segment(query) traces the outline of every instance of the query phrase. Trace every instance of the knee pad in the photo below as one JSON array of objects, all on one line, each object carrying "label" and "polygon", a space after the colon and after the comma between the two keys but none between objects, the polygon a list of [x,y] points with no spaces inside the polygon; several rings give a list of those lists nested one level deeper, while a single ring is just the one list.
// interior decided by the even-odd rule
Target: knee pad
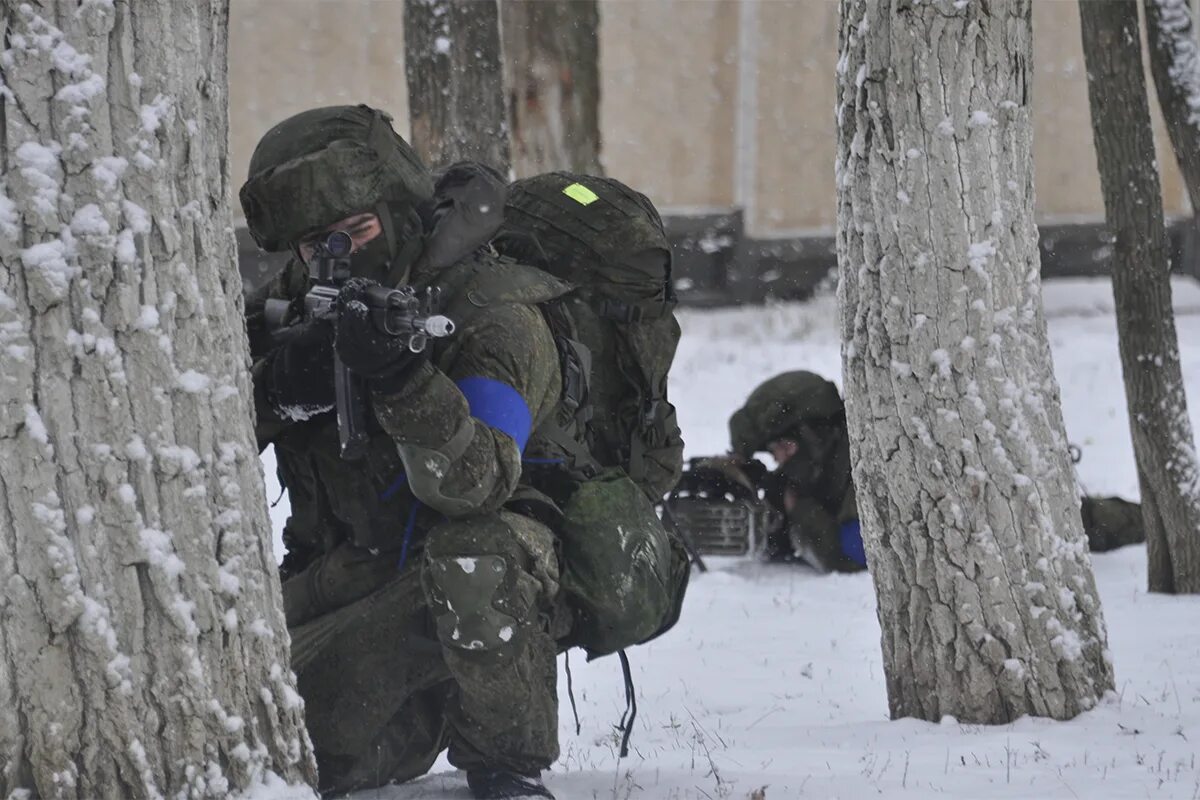
[{"label": "knee pad", "polygon": [[468,651],[512,651],[519,648],[528,628],[535,623],[540,610],[539,598],[546,594],[546,579],[538,577],[540,561],[531,553],[521,526],[523,519],[505,512],[448,521],[431,529],[426,545],[423,579],[425,590],[435,618],[439,640],[446,647]]},{"label": "knee pad", "polygon": [[503,610],[507,606],[512,610],[508,601],[514,577],[504,557],[497,555],[473,556],[429,556],[427,569],[429,593],[435,616],[438,637],[444,646],[471,651],[499,650],[517,638],[520,622],[516,616]]}]

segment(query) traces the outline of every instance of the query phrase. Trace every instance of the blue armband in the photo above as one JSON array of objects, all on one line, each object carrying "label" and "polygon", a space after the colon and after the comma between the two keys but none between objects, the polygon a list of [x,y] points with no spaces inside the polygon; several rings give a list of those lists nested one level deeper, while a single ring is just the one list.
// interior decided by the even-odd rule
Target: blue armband
[{"label": "blue armband", "polygon": [[523,451],[531,433],[532,423],[531,413],[524,399],[516,389],[501,381],[484,377],[472,376],[455,381],[457,386],[467,400],[471,416],[487,425],[508,435],[516,442],[519,450]]},{"label": "blue armband", "polygon": [[843,554],[855,563],[861,566],[867,566],[864,544],[862,540],[859,520],[855,519],[841,524],[839,528],[839,538]]}]

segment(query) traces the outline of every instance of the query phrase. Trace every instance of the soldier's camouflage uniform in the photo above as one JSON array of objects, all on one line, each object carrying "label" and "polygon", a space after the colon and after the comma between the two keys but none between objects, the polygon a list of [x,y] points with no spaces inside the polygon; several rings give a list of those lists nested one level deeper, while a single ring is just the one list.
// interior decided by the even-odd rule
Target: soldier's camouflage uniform
[{"label": "soldier's camouflage uniform", "polygon": [[[834,384],[811,372],[795,371],[777,375],[756,388],[730,421],[732,449],[739,458],[747,459],[778,438],[796,439],[800,450],[777,470],[759,481],[766,488],[768,501],[779,510],[784,510],[783,493],[790,488],[796,501],[786,516],[786,525],[773,533],[767,547],[776,551],[796,550],[820,568],[849,572],[862,568],[860,560],[848,557],[843,535],[847,525],[857,525],[857,512],[843,402]],[[1085,496],[1080,500],[1083,525],[1092,552],[1102,552],[1145,540],[1139,505],[1116,497]]]},{"label": "soldier's camouflage uniform", "polygon": [[[857,531],[858,517],[842,398],[832,383],[809,371],[794,371],[775,376],[755,389],[730,421],[731,444],[735,454],[747,460],[777,439],[788,438],[797,442],[798,452],[762,481],[769,503],[785,514],[785,525],[771,534],[767,547],[778,555],[798,552],[820,570],[855,571],[864,567],[843,548],[844,533],[849,527]],[[785,510],[784,494],[790,492],[793,502],[790,510]]]},{"label": "soldier's camouflage uniform", "polygon": [[[565,285],[542,272],[499,259],[481,249],[447,270],[421,271],[421,261],[406,281],[418,285],[441,284],[447,273],[456,275],[451,306],[472,309],[453,337],[442,341],[396,395],[370,395],[370,441],[365,460],[349,463],[340,459],[336,415],[327,412],[301,422],[282,419],[259,390],[257,404],[259,446],[273,445],[292,508],[284,533],[290,552],[283,590],[295,668],[318,761],[322,792],[338,792],[413,778],[427,771],[441,750],[449,746],[451,762],[463,769],[489,768],[536,774],[557,759],[556,623],[559,614],[559,569],[552,530],[526,512],[549,503],[521,482],[523,447],[558,405],[562,382],[554,339],[534,303],[564,293]],[[254,350],[256,389],[262,385],[270,338],[261,306],[268,296],[292,301],[308,289],[307,269],[294,262],[269,289],[248,303],[248,326]]]}]

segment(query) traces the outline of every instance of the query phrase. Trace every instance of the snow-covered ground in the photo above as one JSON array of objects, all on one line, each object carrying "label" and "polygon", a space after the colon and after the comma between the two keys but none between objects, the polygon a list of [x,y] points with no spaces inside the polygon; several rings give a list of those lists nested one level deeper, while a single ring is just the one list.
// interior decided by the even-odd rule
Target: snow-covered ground
[{"label": "snow-covered ground", "polygon": [[[1092,558],[1108,624],[1118,691],[1097,709],[1065,724],[1030,718],[999,727],[889,720],[872,586],[868,576],[819,576],[800,568],[758,564],[739,559],[714,559],[710,573],[694,576],[681,621],[669,635],[630,652],[639,708],[630,757],[618,761],[619,734],[613,729],[625,707],[620,668],[615,658],[571,662],[581,732],[576,734],[560,663],[561,757],[546,781],[562,800],[724,798],[1117,798],[1200,798],[1200,599],[1151,596],[1145,592],[1145,550],[1139,546]],[[691,456],[719,452],[727,447],[726,419],[758,382],[784,369],[807,368],[841,382],[836,304],[827,296],[802,305],[681,314],[684,335],[670,386]],[[1137,498],[1137,484],[1127,424],[1108,281],[1058,281],[1045,286],[1045,302],[1068,434],[1084,450],[1079,475],[1087,491]],[[1200,428],[1200,328],[1200,285],[1182,279],[1174,286],[1177,321],[1194,427]],[[463,777],[442,760],[431,775],[406,785],[356,794],[358,800],[469,798]],[[277,530],[286,514],[286,499],[273,510]]]}]

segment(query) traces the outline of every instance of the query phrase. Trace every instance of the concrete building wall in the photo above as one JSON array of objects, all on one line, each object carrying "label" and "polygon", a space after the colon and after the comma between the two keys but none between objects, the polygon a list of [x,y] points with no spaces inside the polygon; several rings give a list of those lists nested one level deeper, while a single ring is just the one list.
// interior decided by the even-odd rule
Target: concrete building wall
[{"label": "concrete building wall", "polygon": [[755,237],[779,237],[814,233],[833,235],[836,213],[833,171],[836,148],[835,108],[836,96],[835,76],[838,32],[838,3],[803,0],[783,0],[749,4],[756,12],[745,17],[756,26],[757,54],[757,155],[754,166],[754,198],[746,216],[747,233]]},{"label": "concrete building wall", "polygon": [[600,3],[601,109],[602,160],[609,175],[634,185],[664,207],[688,210],[727,208],[735,204],[734,182],[737,112],[735,102],[738,76],[739,4],[736,0],[652,0],[648,2],[604,0]]},{"label": "concrete building wall", "polygon": [[[837,2],[822,0],[601,0],[602,158],[610,174],[640,188],[668,212],[691,213],[743,207],[747,234],[764,239],[833,232],[834,86],[837,40]],[[236,185],[243,181],[254,144],[271,125],[297,111],[317,105],[364,101],[392,111],[398,131],[407,132],[407,99],[403,61],[403,0],[232,0],[230,46],[232,167]],[[1035,153],[1039,219],[1047,222],[1096,221],[1103,213],[1093,150],[1076,2],[1035,2]],[[1167,214],[1186,212],[1185,194],[1162,125],[1156,122]]]},{"label": "concrete building wall", "polygon": [[232,171],[235,185],[239,187],[246,177],[249,160],[257,141],[271,126],[297,112],[318,106],[365,102],[392,112],[397,130],[407,137],[407,87],[404,73],[403,34],[403,0],[232,0],[230,26],[230,114]]},{"label": "concrete building wall", "polygon": [[[1078,2],[1035,2],[1033,6],[1034,22],[1034,135],[1035,181],[1039,221],[1065,223],[1103,219],[1103,205],[1092,137],[1089,102],[1081,40]],[[1186,195],[1161,116],[1147,64],[1147,85],[1155,130],[1156,148],[1163,188],[1164,208],[1168,216],[1183,214],[1187,209]]]}]

